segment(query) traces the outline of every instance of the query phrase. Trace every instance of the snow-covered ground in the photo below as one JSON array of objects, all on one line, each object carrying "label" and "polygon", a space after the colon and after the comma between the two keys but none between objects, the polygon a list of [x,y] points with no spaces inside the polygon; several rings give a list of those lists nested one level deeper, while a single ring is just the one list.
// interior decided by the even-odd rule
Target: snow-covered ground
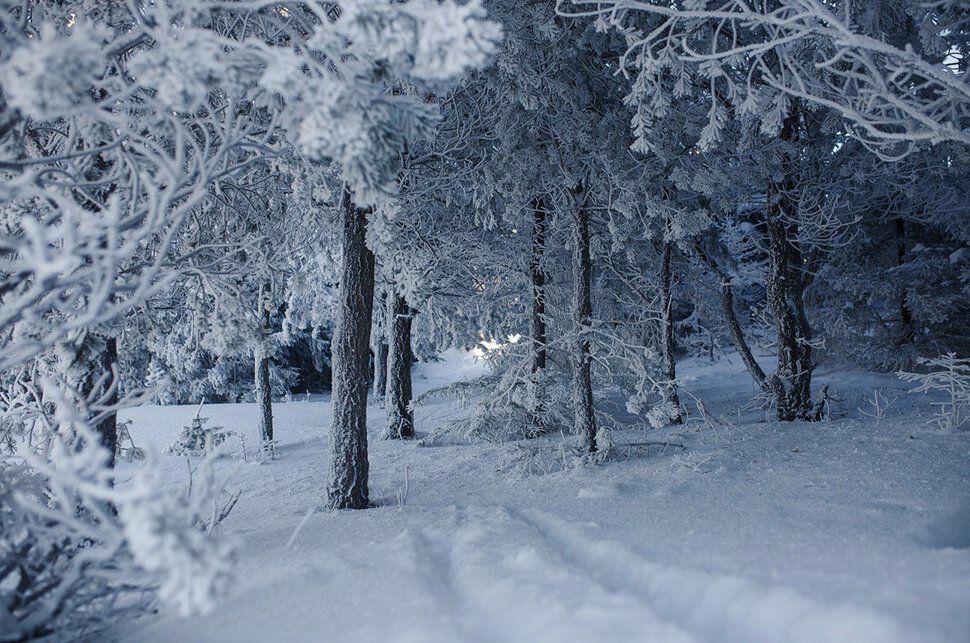
[{"label": "snow-covered ground", "polygon": [[[693,420],[684,428],[618,436],[629,442],[670,439],[686,447],[649,447],[601,465],[531,476],[516,475],[509,445],[449,444],[430,446],[379,440],[385,416],[377,405],[370,408],[372,498],[379,506],[365,511],[318,512],[325,496],[329,399],[277,403],[274,416],[281,457],[265,464],[228,460],[220,464],[241,499],[223,525],[225,534],[239,541],[240,565],[233,591],[210,615],[183,620],[165,613],[119,629],[120,638],[131,641],[478,641],[482,642],[593,641],[847,641],[970,641],[970,434],[942,432],[926,424],[932,410],[893,376],[820,372],[818,383],[831,382],[837,401],[832,422],[779,425],[757,410],[737,410],[751,400],[751,383],[737,359],[713,365],[684,364],[689,390],[706,401],[711,422],[701,419],[692,402]],[[196,407],[145,407],[128,412],[136,444],[163,449],[196,412]],[[468,354],[450,353],[444,362],[419,365],[414,373],[417,393],[482,371]],[[257,443],[254,405],[206,405],[201,415],[243,435],[250,453]],[[462,416],[453,401],[432,400],[416,410],[417,427],[423,433]],[[896,400],[881,420],[865,416],[875,388]],[[186,464],[181,457],[163,456],[170,484],[185,484]],[[561,437],[545,438],[550,453]]]}]

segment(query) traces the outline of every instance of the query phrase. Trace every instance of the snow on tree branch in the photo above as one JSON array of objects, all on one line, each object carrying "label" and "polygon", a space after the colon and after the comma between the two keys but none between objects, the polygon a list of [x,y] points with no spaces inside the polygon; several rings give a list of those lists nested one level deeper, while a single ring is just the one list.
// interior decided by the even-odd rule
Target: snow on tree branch
[{"label": "snow on tree branch", "polygon": [[756,2],[729,0],[725,2],[680,1],[664,3],[635,0],[558,0],[557,8],[563,15],[595,17],[599,29],[615,29],[626,37],[627,48],[622,57],[623,71],[636,79],[629,99],[640,107],[636,122],[639,137],[648,139],[654,123],[666,117],[670,96],[682,95],[688,78],[709,79],[710,125],[701,142],[704,148],[716,141],[723,107],[731,107],[736,115],[758,118],[765,132],[777,133],[788,101],[798,99],[839,112],[851,133],[883,157],[896,158],[911,151],[917,143],[970,142],[970,83],[966,80],[968,8],[965,2],[951,1],[924,2],[904,1],[881,4],[787,0]]}]

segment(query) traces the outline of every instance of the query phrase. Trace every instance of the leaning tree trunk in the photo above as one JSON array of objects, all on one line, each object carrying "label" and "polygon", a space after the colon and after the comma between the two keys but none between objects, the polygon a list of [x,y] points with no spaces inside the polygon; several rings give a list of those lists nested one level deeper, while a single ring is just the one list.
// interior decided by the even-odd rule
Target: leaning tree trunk
[{"label": "leaning tree trunk", "polygon": [[674,336],[671,293],[672,277],[671,263],[672,259],[673,243],[669,238],[664,238],[659,279],[660,285],[661,318],[662,332],[662,357],[665,380],[663,394],[664,400],[672,405],[676,410],[676,416],[671,417],[671,422],[675,424],[682,424],[681,408],[676,381],[676,365],[674,353]]},{"label": "leaning tree trunk", "polygon": [[591,374],[591,362],[589,333],[591,326],[592,311],[591,300],[591,271],[589,221],[589,213],[583,201],[583,187],[581,182],[576,190],[578,205],[575,217],[573,267],[573,316],[575,336],[573,350],[573,400],[576,432],[582,449],[588,453],[594,453],[597,448],[596,440],[597,432],[594,414]]},{"label": "leaning tree trunk", "polygon": [[274,454],[273,442],[274,438],[273,427],[272,394],[270,375],[270,358],[266,343],[269,332],[270,312],[264,301],[264,295],[267,289],[261,287],[259,301],[259,313],[261,329],[261,336],[254,352],[255,380],[255,394],[257,405],[259,409],[259,433],[265,454],[270,456]]},{"label": "leaning tree trunk", "polygon": [[742,327],[735,310],[734,303],[733,290],[730,277],[725,273],[711,256],[703,249],[699,243],[695,243],[694,247],[698,258],[716,274],[720,282],[722,311],[730,338],[758,387],[764,390],[771,391],[766,374],[755,358],[744,336]]},{"label": "leaning tree trunk", "polygon": [[336,326],[332,344],[332,410],[333,416],[330,438],[331,457],[328,501],[331,508],[361,509],[368,507],[368,457],[366,425],[366,412],[369,381],[369,341],[373,303],[375,259],[365,242],[368,210],[357,207],[353,202],[349,188],[345,186],[342,205],[343,227],[342,265]]},{"label": "leaning tree trunk", "polygon": [[412,323],[415,312],[409,305],[403,295],[395,291],[388,296],[389,305],[387,317],[387,326],[390,335],[389,342],[387,381],[385,404],[387,415],[387,424],[384,434],[384,439],[407,438],[414,437],[413,413],[411,408],[412,394],[412,383],[411,372],[413,357],[411,342]]},{"label": "leaning tree trunk", "polygon": [[[811,332],[805,315],[803,298],[805,283],[802,254],[797,245],[797,198],[798,180],[794,161],[786,151],[781,158],[782,179],[769,185],[766,225],[768,236],[768,273],[766,281],[767,307],[775,323],[777,340],[778,369],[769,379],[776,398],[778,420],[785,421],[808,417],[812,407],[811,392],[812,363]],[[799,111],[793,109],[783,124],[781,139],[786,142],[798,141]]]},{"label": "leaning tree trunk", "polygon": [[545,307],[545,286],[546,276],[542,263],[545,246],[545,231],[547,212],[543,197],[537,197],[533,204],[532,244],[530,262],[530,273],[532,285],[531,302],[530,331],[532,350],[532,379],[535,387],[532,414],[533,431],[540,434],[544,429],[543,378],[547,357]]}]

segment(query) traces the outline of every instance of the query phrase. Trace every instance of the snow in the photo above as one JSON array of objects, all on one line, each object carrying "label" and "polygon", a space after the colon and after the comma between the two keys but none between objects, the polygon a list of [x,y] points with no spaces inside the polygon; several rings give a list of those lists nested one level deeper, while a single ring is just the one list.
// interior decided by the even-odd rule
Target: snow
[{"label": "snow", "polygon": [[[330,400],[324,396],[274,406],[280,459],[262,464],[226,459],[220,465],[242,497],[221,527],[239,543],[239,571],[231,593],[210,614],[186,619],[164,613],[118,629],[117,636],[126,641],[591,641],[942,641],[970,641],[970,434],[935,430],[926,423],[932,409],[895,377],[843,372],[820,372],[817,384],[830,382],[835,398],[832,422],[778,424],[750,405],[751,385],[738,358],[712,364],[681,364],[691,391],[710,401],[711,425],[696,418],[683,427],[619,436],[626,441],[671,439],[684,445],[542,476],[511,476],[508,445],[454,443],[423,447],[413,442],[382,441],[383,410],[370,406],[371,510],[324,512]],[[129,410],[132,437],[139,446],[164,447],[198,410],[192,405]],[[415,393],[483,373],[483,365],[468,354],[452,351],[441,361],[415,367]],[[211,422],[242,434],[251,456],[257,443],[257,411],[252,404],[206,406]],[[416,426],[422,434],[466,413],[447,398],[431,398],[415,409]],[[876,388],[895,401],[879,420],[864,415]],[[185,460],[167,456],[165,474],[172,484],[184,484]],[[553,447],[563,439],[558,434],[532,443]]]}]

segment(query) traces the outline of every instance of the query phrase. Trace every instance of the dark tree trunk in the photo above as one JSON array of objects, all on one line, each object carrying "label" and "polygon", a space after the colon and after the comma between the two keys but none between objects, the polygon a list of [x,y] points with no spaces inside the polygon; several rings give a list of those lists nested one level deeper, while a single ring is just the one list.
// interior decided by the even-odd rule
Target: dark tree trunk
[{"label": "dark tree trunk", "polygon": [[[84,370],[78,390],[83,397],[98,407],[110,409],[98,421],[96,417],[90,418],[92,430],[97,434],[100,444],[106,448],[109,453],[108,467],[114,468],[118,438],[117,423],[117,413],[113,408],[119,400],[118,363],[117,338],[90,334],[79,348],[77,367]],[[97,410],[91,415],[102,415]]]},{"label": "dark tree trunk", "polygon": [[270,355],[264,343],[269,333],[270,312],[264,304],[262,293],[266,290],[261,288],[260,305],[261,344],[256,347],[254,358],[255,374],[255,393],[257,405],[260,411],[259,432],[264,451],[269,455],[274,454],[273,444],[274,436],[273,427],[272,394],[270,375]]},{"label": "dark tree trunk", "polygon": [[389,358],[389,346],[387,342],[382,340],[376,344],[374,351],[374,380],[373,387],[375,396],[379,398],[383,399],[383,394],[386,390],[388,360]]},{"label": "dark tree trunk", "polygon": [[695,251],[704,264],[708,266],[718,277],[720,284],[722,310],[731,340],[757,385],[761,389],[770,391],[767,381],[767,376],[754,357],[750,348],[744,336],[742,327],[737,317],[734,306],[733,291],[730,278],[704,250],[699,244],[695,244]]},{"label": "dark tree trunk", "polygon": [[573,400],[575,419],[575,429],[582,449],[588,453],[594,453],[597,448],[596,440],[597,432],[592,391],[590,346],[589,335],[592,319],[591,292],[591,275],[592,271],[590,253],[589,213],[585,204],[582,182],[576,189],[577,208],[575,218],[573,266],[573,316],[575,337],[573,351]]},{"label": "dark tree trunk", "polygon": [[413,358],[411,339],[412,320],[415,313],[401,293],[391,292],[388,298],[390,303],[387,316],[387,326],[390,335],[389,340],[387,383],[385,405],[387,416],[387,424],[384,434],[384,439],[407,438],[414,438],[413,414],[410,406],[412,399],[412,382],[411,373]]},{"label": "dark tree trunk", "polygon": [[[912,342],[914,338],[914,322],[912,312],[908,303],[908,295],[906,287],[902,285],[900,289],[899,300],[901,327],[900,337],[903,342]],[[898,217],[894,221],[895,226],[897,253],[897,267],[903,266],[906,262],[905,258],[906,252],[906,233],[905,222],[902,218]]]},{"label": "dark tree trunk", "polygon": [[532,346],[532,377],[535,384],[535,398],[532,413],[533,430],[538,433],[544,430],[544,411],[542,382],[547,357],[545,307],[545,286],[546,276],[542,263],[545,246],[545,231],[547,212],[543,197],[537,197],[533,204],[532,247],[530,262],[530,272],[532,284],[530,331]]},{"label": "dark tree trunk", "polygon": [[365,242],[368,210],[356,207],[348,187],[344,187],[342,208],[343,224],[342,266],[339,296],[340,300],[332,346],[332,407],[333,417],[330,436],[331,459],[328,492],[330,508],[365,509],[369,504],[368,478],[369,471],[366,424],[367,396],[370,385],[369,370],[369,345],[373,306],[375,259]]},{"label": "dark tree trunk", "polygon": [[671,292],[672,280],[671,259],[672,261],[673,242],[665,238],[663,245],[660,275],[659,274],[662,333],[662,355],[665,381],[663,395],[665,400],[671,403],[677,410],[677,415],[671,418],[671,422],[675,424],[682,423],[681,409],[676,380],[676,370],[673,320],[672,309],[672,296]]},{"label": "dark tree trunk", "polygon": [[[778,421],[788,421],[809,416],[812,408],[811,391],[812,365],[811,331],[805,315],[803,296],[805,285],[802,254],[797,245],[797,197],[798,181],[796,163],[789,152],[784,152],[781,159],[782,180],[769,183],[766,223],[768,235],[768,270],[766,285],[768,309],[775,323],[777,344],[778,370],[768,379],[776,398]],[[782,141],[794,142],[798,141],[799,113],[796,108],[785,120],[781,134]]]}]

